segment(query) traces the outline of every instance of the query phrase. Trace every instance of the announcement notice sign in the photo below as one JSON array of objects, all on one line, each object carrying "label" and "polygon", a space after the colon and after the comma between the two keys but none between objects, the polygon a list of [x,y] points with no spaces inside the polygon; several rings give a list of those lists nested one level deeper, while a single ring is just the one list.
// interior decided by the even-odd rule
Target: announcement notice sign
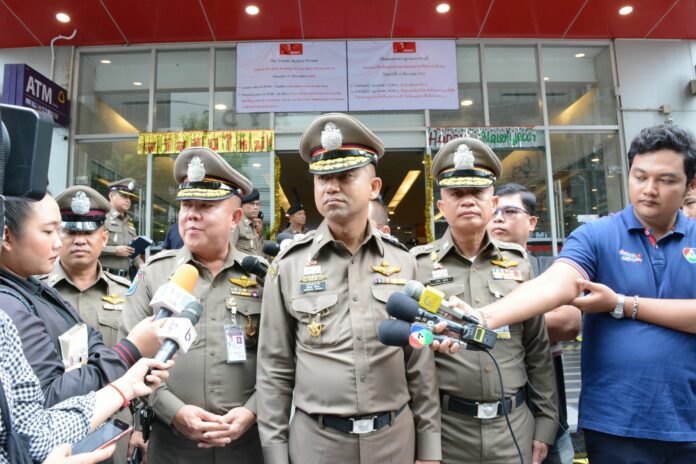
[{"label": "announcement notice sign", "polygon": [[262,43],[240,43],[237,47],[237,81],[236,108],[239,113],[258,112],[344,111],[348,109],[347,89],[346,42],[264,42]]},{"label": "announcement notice sign", "polygon": [[348,71],[349,105],[351,111],[380,110],[458,109],[458,94],[455,41],[449,40],[424,40],[422,41],[356,41],[348,42]]}]

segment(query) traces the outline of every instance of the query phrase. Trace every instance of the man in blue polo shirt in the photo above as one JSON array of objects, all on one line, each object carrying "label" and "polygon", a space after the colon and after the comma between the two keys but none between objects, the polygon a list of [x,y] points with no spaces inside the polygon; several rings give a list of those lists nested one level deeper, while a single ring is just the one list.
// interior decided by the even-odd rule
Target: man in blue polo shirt
[{"label": "man in blue polo shirt", "polygon": [[[522,285],[502,300],[474,311],[492,328],[520,321],[570,302],[586,312],[582,353],[582,382],[579,427],[584,429],[587,448],[592,464],[617,463],[696,463],[696,277],[696,221],[687,220],[680,208],[696,168],[696,146],[691,135],[672,124],[644,129],[632,142],[629,152],[629,195],[631,204],[619,213],[582,226],[571,234],[556,262],[539,277]],[[446,341],[439,351],[454,351]],[[588,291],[587,296],[577,297],[580,291]]]}]

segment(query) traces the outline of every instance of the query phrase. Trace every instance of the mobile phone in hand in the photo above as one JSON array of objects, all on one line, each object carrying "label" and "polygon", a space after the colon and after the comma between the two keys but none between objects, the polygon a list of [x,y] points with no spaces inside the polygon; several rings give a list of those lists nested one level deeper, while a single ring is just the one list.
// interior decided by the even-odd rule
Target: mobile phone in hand
[{"label": "mobile phone in hand", "polygon": [[72,446],[72,455],[90,452],[107,447],[119,439],[131,432],[132,428],[130,425],[118,419],[114,419],[103,424],[93,432],[89,434]]}]

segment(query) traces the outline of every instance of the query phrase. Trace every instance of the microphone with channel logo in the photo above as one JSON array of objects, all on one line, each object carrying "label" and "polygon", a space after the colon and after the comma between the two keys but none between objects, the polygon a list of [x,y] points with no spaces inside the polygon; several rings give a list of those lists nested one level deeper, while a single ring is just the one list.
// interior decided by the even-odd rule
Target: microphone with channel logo
[{"label": "microphone with channel logo", "polygon": [[174,315],[180,314],[187,305],[197,300],[191,293],[195,286],[199,276],[198,270],[192,264],[183,264],[174,273],[170,281],[158,288],[150,302],[150,305],[156,314],[155,320],[159,320]]},{"label": "microphone with channel logo", "polygon": [[430,286],[425,286],[421,283],[415,280],[411,280],[405,283],[403,292],[414,300],[418,302],[419,307],[435,314],[448,314],[472,324],[480,325],[480,321],[476,318],[468,314],[456,307],[451,307],[442,302],[446,298],[443,292]]},{"label": "microphone with channel logo", "polygon": [[384,345],[401,347],[410,346],[415,349],[420,349],[429,345],[434,341],[442,342],[446,340],[450,340],[454,343],[460,344],[459,340],[446,336],[433,334],[426,325],[418,323],[410,324],[404,321],[396,319],[388,319],[380,322],[378,329],[378,338]]},{"label": "microphone with channel logo", "polygon": [[154,357],[155,360],[165,363],[179,351],[186,353],[194,342],[197,336],[194,326],[197,324],[204,309],[202,305],[196,301],[192,301],[179,313],[178,317],[174,317],[167,320],[157,333],[158,338],[162,344],[160,349]]}]

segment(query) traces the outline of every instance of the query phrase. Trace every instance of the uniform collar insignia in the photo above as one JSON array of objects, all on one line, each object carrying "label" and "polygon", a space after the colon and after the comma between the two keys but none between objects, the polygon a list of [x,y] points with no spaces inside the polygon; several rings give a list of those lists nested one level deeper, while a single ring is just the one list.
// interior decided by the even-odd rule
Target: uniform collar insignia
[{"label": "uniform collar insignia", "polygon": [[243,275],[238,279],[230,278],[229,281],[234,284],[240,287],[244,288],[253,287],[257,285],[256,281],[252,280],[247,276]]},{"label": "uniform collar insignia", "polygon": [[469,147],[465,144],[460,144],[454,154],[454,166],[456,170],[473,169],[474,167],[474,156]]},{"label": "uniform collar insignia", "polygon": [[189,182],[200,182],[204,180],[206,173],[204,164],[198,156],[194,156],[188,165],[187,176]]},{"label": "uniform collar insignia", "polygon": [[333,122],[327,122],[321,135],[321,143],[323,148],[328,151],[335,150],[339,148],[343,145],[342,134],[341,132]]},{"label": "uniform collar insignia", "polygon": [[500,260],[494,260],[496,259],[491,260],[491,263],[497,266],[504,268],[508,268],[518,266],[519,264],[518,262],[510,260],[506,257],[502,257],[502,259]]},{"label": "uniform collar insignia", "polygon": [[387,277],[391,276],[393,274],[401,272],[401,267],[392,266],[391,267],[387,261],[383,261],[380,266],[371,266],[371,269],[375,272],[377,272]]},{"label": "uniform collar insignia", "polygon": [[110,294],[112,295],[107,295],[102,297],[102,300],[109,303],[114,305],[124,303],[126,299],[122,298],[121,298],[114,294]]},{"label": "uniform collar insignia", "polygon": [[72,212],[76,215],[83,215],[87,214],[90,210],[91,206],[89,199],[83,191],[78,191],[72,199],[71,202],[71,208]]}]

